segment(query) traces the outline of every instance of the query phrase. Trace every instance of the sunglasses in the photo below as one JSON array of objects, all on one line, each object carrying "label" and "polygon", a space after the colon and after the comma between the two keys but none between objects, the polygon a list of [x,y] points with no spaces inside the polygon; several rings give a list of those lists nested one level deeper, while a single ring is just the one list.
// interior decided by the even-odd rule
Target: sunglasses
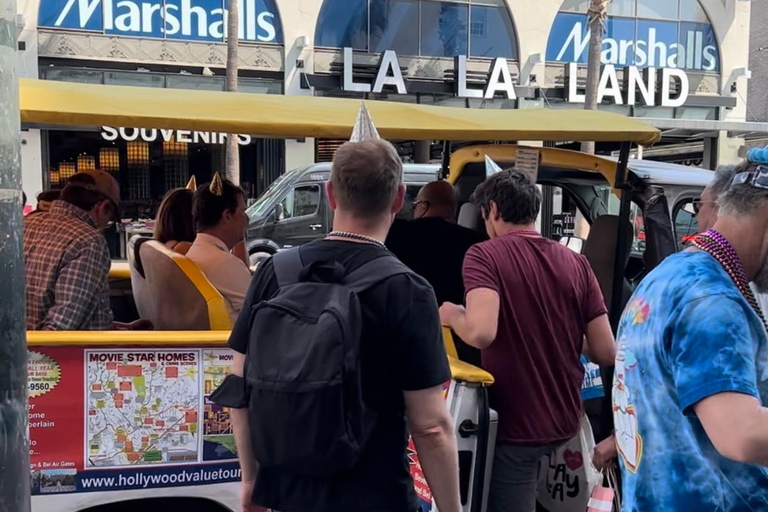
[{"label": "sunglasses", "polygon": [[733,179],[733,185],[748,184],[756,188],[764,189],[768,189],[768,167],[760,165],[754,172],[745,172],[735,175]]},{"label": "sunglasses", "polygon": [[696,198],[691,201],[695,216],[699,214],[702,208],[703,204],[707,203],[712,201],[702,201],[701,198]]}]

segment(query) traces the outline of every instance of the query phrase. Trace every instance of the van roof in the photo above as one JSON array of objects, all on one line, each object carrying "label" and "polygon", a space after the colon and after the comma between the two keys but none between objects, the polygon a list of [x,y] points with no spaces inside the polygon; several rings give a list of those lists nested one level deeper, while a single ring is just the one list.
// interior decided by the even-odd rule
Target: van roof
[{"label": "van roof", "polygon": [[[404,163],[403,168],[405,173],[416,173],[433,174],[440,171],[441,166],[437,164],[422,164]],[[320,172],[330,172],[331,168],[331,162],[323,162],[314,164],[306,168],[302,171],[302,175]]]},{"label": "van roof", "polygon": [[[351,99],[172,89],[61,82],[45,80],[19,79],[21,120],[25,125],[114,126],[208,131],[278,137],[349,138],[356,120],[361,101]],[[425,140],[517,140],[629,142],[646,145],[660,140],[661,131],[635,119],[604,111],[569,110],[567,114],[559,110],[539,109],[471,109],[379,101],[364,101],[382,137],[390,139]]]},{"label": "van roof", "polygon": [[665,185],[681,185],[706,187],[714,177],[714,173],[710,170],[671,163],[647,160],[640,160],[630,159],[628,165],[630,171],[640,178],[652,184]]}]

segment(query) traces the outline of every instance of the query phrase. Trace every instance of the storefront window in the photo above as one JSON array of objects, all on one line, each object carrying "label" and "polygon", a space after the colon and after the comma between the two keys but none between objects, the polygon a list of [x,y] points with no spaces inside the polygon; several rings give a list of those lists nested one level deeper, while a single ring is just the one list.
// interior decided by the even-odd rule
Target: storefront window
[{"label": "storefront window", "polygon": [[680,0],[680,19],[684,21],[689,21],[703,23],[708,23],[708,19],[706,13],[697,0]]},{"label": "storefront window", "polygon": [[[608,11],[609,15],[614,16],[635,16],[636,12],[636,0],[612,0],[608,5]],[[669,0],[673,2],[676,0]]]},{"label": "storefront window", "polygon": [[677,2],[668,0],[638,0],[637,9],[637,16],[639,17],[657,19],[670,20],[677,19],[678,15],[678,6]]},{"label": "storefront window", "polygon": [[104,84],[111,85],[137,86],[146,87],[155,87],[162,88],[166,87],[165,77],[163,75],[147,73],[129,72],[104,72]]},{"label": "storefront window", "polygon": [[393,50],[402,55],[434,57],[453,57],[457,55],[492,58],[498,57],[517,58],[517,41],[513,22],[505,2],[501,0],[458,0],[444,1],[422,0],[365,0],[353,2],[349,0],[325,0],[319,16],[315,39],[315,46],[336,48],[347,47],[379,53],[388,50]]},{"label": "storefront window", "polygon": [[511,19],[506,13],[506,9],[502,7],[472,6],[471,11],[470,50],[471,57],[484,57],[488,58],[505,57],[517,58],[516,40],[510,35],[516,34]]},{"label": "storefront window", "polygon": [[469,18],[469,12],[466,6],[445,2],[424,2],[421,7],[421,52],[426,55],[441,57],[452,57],[458,55],[466,55],[468,51],[467,29]]},{"label": "storefront window", "polygon": [[[675,68],[703,72],[718,72],[720,68],[719,48],[714,30],[698,0],[613,0],[609,5],[609,14],[602,49],[602,63],[618,67],[635,66],[639,68]],[[585,0],[565,0],[550,31],[546,57],[547,61],[586,64],[588,56],[589,23],[587,13],[589,2]]]},{"label": "storefront window", "polygon": [[368,1],[346,1],[327,1],[323,3],[318,20],[318,27],[323,29],[316,32],[315,45],[325,47],[351,47],[358,50],[368,50]]},{"label": "storefront window", "polygon": [[372,52],[381,53],[387,50],[393,50],[402,55],[419,55],[419,3],[408,0],[371,0],[370,7],[370,47]]}]

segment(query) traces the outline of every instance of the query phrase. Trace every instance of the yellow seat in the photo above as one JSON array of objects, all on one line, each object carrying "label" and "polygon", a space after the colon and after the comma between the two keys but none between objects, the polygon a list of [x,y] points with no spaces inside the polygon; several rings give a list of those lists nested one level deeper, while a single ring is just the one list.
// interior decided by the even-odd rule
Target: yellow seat
[{"label": "yellow seat", "polygon": [[151,298],[147,309],[142,305],[142,310],[149,310],[149,318],[157,330],[229,330],[232,326],[224,298],[211,284],[199,268],[188,258],[167,248],[164,244],[151,240],[140,245],[139,254]]},{"label": "yellow seat", "polygon": [[154,298],[147,283],[143,266],[140,256],[140,249],[142,244],[152,239],[136,235],[130,239],[127,249],[128,263],[133,298],[140,318],[145,319],[150,319],[155,308],[154,303]]},{"label": "yellow seat", "polygon": [[494,383],[495,379],[491,374],[484,370],[463,361],[459,360],[454,341],[450,329],[443,327],[443,339],[453,380],[470,383],[481,384],[485,386],[489,386]]}]

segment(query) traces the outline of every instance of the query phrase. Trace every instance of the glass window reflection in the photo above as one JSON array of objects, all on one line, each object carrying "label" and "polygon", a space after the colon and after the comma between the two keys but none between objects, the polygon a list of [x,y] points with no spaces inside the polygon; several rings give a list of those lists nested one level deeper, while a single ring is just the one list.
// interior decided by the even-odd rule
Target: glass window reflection
[{"label": "glass window reflection", "polygon": [[467,33],[467,27],[469,16],[469,6],[445,2],[423,2],[421,6],[421,55],[441,57],[453,57],[457,55],[466,55],[468,42]]},{"label": "glass window reflection", "polygon": [[565,0],[560,9],[560,11],[564,12],[568,12],[587,13],[589,8],[590,0]]},{"label": "glass window reflection", "polygon": [[370,7],[370,47],[372,52],[379,53],[388,50],[394,50],[400,55],[419,55],[419,4],[410,0],[371,0]]},{"label": "glass window reflection", "polygon": [[689,21],[707,23],[708,21],[707,15],[698,0],[680,0],[680,19],[684,21]]},{"label": "glass window reflection", "polygon": [[[325,0],[321,9],[316,29],[315,46],[339,48],[346,47],[377,53],[393,49],[400,55],[417,55],[448,58],[468,54],[475,56],[517,58],[517,42],[513,22],[505,0]],[[585,3],[590,0],[577,0]]]},{"label": "glass window reflection", "polygon": [[368,50],[368,0],[346,0],[340,1],[328,0],[323,3],[318,19],[315,41],[316,46],[340,48],[349,47],[360,50]]},{"label": "glass window reflection", "polygon": [[471,10],[470,31],[470,54],[474,57],[484,57],[488,58],[505,57],[517,58],[516,46],[514,38],[515,31],[510,18],[497,7],[473,6]]},{"label": "glass window reflection", "polygon": [[612,0],[608,6],[608,14],[614,16],[635,16],[636,12],[636,0]]},{"label": "glass window reflection", "polygon": [[678,2],[675,0],[638,0],[637,9],[637,17],[656,19],[675,20],[678,18]]}]

